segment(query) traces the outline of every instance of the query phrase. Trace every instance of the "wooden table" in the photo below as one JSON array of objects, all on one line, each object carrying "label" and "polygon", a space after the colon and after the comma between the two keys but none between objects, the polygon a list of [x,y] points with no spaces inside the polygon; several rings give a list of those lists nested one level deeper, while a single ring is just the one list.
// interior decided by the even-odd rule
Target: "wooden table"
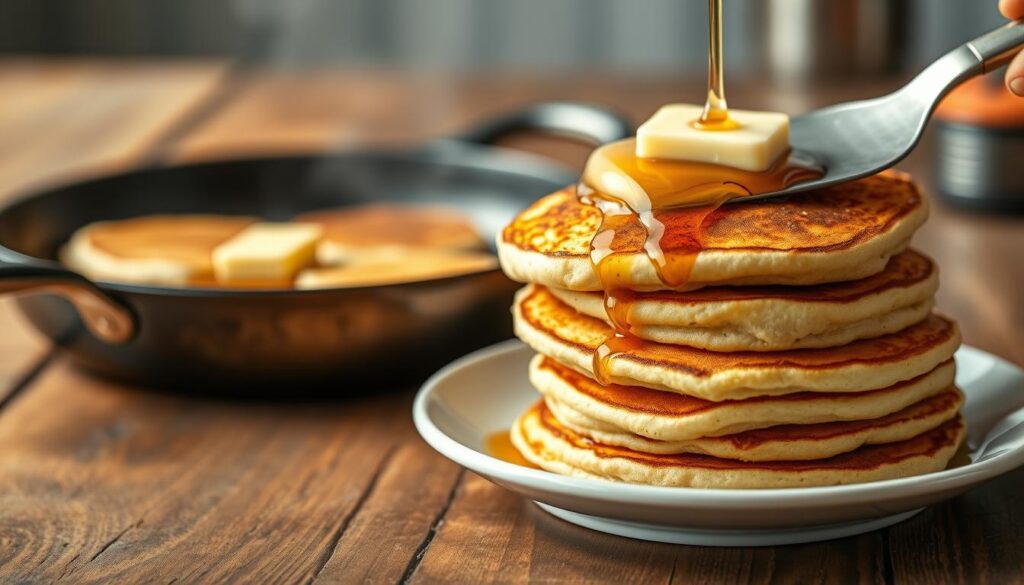
[{"label": "wooden table", "polygon": [[[241,404],[181,397],[125,387],[80,373],[27,327],[4,300],[0,313],[0,582],[436,582],[781,582],[1021,582],[1024,577],[1024,469],[889,529],[827,543],[773,548],[719,549],[652,544],[593,533],[549,517],[530,503],[446,461],[417,438],[408,415],[413,389],[381,388],[376,397],[330,405]],[[617,104],[640,120],[663,101],[700,100],[700,84],[660,79],[582,76],[578,79],[521,77],[440,79],[365,72],[246,73],[218,64],[65,61],[0,61],[0,197],[81,174],[157,161],[175,161],[243,153],[312,150],[356,143],[409,144],[456,129],[480,117],[538,99],[587,99]],[[1024,365],[1024,223],[1020,220],[964,215],[936,204],[931,221],[915,241],[943,266],[940,308],[960,320],[966,341]],[[818,104],[879,92],[882,85],[814,92],[767,92],[753,84],[733,90],[733,104],[760,104],[796,111]],[[579,165],[586,152],[548,141],[529,144]],[[927,150],[916,153],[904,166],[927,180]]]}]

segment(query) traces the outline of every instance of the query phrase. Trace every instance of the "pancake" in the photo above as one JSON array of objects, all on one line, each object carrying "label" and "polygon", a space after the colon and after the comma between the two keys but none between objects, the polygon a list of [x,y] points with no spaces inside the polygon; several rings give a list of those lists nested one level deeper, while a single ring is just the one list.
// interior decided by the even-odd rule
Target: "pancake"
[{"label": "pancake", "polygon": [[[882,272],[860,280],[807,287],[782,286],[708,287],[688,292],[662,291],[616,295],[617,301],[627,303],[626,317],[632,335],[657,342],[684,345],[716,351],[775,351],[787,349],[829,347],[895,332],[926,318],[933,308],[933,296],[938,287],[938,272],[931,260],[915,251],[907,251],[893,257]],[[607,320],[602,293],[549,289],[560,300],[583,314]]]},{"label": "pancake", "polygon": [[217,246],[233,237],[257,220],[251,217],[206,215],[153,215],[131,219],[93,223],[78,230],[61,251],[61,260],[71,268],[94,280],[150,284],[179,285],[213,280],[212,253]]},{"label": "pancake", "polygon": [[540,393],[591,419],[605,424],[604,430],[623,430],[655,440],[668,441],[685,441],[704,437],[728,435],[785,424],[812,424],[873,419],[893,413],[946,390],[954,383],[955,367],[951,360],[920,376],[882,389],[865,392],[833,393],[800,392],[787,395],[715,402],[674,393],[633,386],[603,385],[549,358],[538,356],[530,363],[530,381]]},{"label": "pancake", "polygon": [[[913,233],[927,218],[927,204],[913,183],[903,174],[890,172],[784,199],[776,199],[726,205],[711,213],[704,221],[700,236],[702,251],[697,254],[685,288],[716,284],[773,284],[804,285],[860,279],[882,271],[890,257],[906,248]],[[518,216],[498,237],[498,250],[503,270],[515,280],[571,290],[598,291],[603,288],[590,260],[590,243],[601,223],[601,212],[577,199],[574,188],[567,188],[541,199]],[[624,268],[635,291],[666,289],[646,254],[636,253],[625,259]],[[673,221],[686,211],[671,210],[657,213],[656,218],[666,227],[660,245],[667,254],[683,243],[692,241],[692,230]],[[630,249],[641,249],[647,233],[638,224],[614,235]]]},{"label": "pancake", "polygon": [[810,460],[828,458],[866,445],[883,444],[906,440],[932,429],[955,417],[963,401],[963,396],[956,388],[949,387],[943,391],[894,413],[877,418],[851,421],[782,425],[717,437],[708,437],[679,441],[658,441],[620,429],[610,428],[607,424],[588,417],[555,400],[546,399],[546,404],[560,424],[596,442],[651,454],[702,454],[721,458],[748,461]]},{"label": "pancake", "polygon": [[488,253],[426,249],[409,249],[397,259],[379,259],[375,262],[366,260],[341,266],[306,269],[298,275],[295,286],[300,289],[372,286],[422,281],[490,270],[497,266],[497,258]]},{"label": "pancake", "polygon": [[439,206],[371,204],[359,206],[312,212],[297,216],[293,221],[317,223],[324,227],[324,237],[318,249],[318,263],[329,266],[362,261],[377,262],[382,259],[400,260],[409,249],[483,250],[485,246],[473,223],[463,212]]},{"label": "pancake", "polygon": [[[897,333],[833,348],[792,350],[776,352],[740,352],[724,353],[638,340],[632,348],[609,356],[605,363],[611,382],[629,386],[640,386],[679,393],[714,401],[787,394],[804,391],[823,392],[857,392],[883,388],[925,374],[952,357],[960,341],[958,329],[952,321],[934,314],[923,321]],[[513,310],[516,335],[537,351],[577,370],[592,375],[594,353],[614,332],[604,321],[578,313],[541,286],[530,285],[518,292]]]},{"label": "pancake", "polygon": [[774,461],[746,462],[693,454],[664,455],[644,453],[625,448],[597,443],[561,425],[543,403],[539,402],[524,413],[513,426],[510,438],[524,458],[548,471],[571,476],[608,479],[631,483],[679,487],[716,488],[782,488],[850,484],[918,475],[943,470],[964,440],[966,428],[959,416],[917,436],[899,442],[867,446],[825,459],[809,461]]}]

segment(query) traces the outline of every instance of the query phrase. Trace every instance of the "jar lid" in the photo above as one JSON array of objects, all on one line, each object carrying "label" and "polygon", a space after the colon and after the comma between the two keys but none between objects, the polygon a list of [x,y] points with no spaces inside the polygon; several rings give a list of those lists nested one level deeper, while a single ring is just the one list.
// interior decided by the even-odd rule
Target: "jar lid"
[{"label": "jar lid", "polygon": [[977,77],[966,82],[951,92],[940,104],[936,112],[937,119],[949,122],[994,128],[1024,128],[1024,98],[1014,95],[1002,84],[1001,72],[994,76]]}]

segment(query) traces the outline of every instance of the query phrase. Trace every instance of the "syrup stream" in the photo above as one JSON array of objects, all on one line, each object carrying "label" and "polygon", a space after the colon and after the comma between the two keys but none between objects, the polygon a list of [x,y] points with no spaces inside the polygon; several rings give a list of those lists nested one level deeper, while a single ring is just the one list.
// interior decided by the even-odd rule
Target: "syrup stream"
[{"label": "syrup stream", "polygon": [[693,122],[694,127],[703,130],[729,130],[739,128],[738,124],[729,117],[724,84],[724,61],[722,51],[723,41],[722,0],[709,0],[708,9],[709,22],[708,73],[708,88],[705,106],[700,119]]}]

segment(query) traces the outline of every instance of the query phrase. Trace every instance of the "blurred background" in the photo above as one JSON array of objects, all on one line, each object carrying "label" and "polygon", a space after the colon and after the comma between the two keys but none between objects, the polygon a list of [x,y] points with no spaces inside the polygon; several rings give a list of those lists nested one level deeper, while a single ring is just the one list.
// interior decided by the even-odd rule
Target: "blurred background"
[{"label": "blurred background", "polygon": [[[705,67],[706,2],[700,0],[33,0],[5,0],[0,5],[0,53],[193,56],[236,56],[281,67],[330,64],[334,65],[440,69],[461,71],[526,70],[532,71],[599,70],[683,74],[699,73]],[[764,72],[781,81],[798,82],[812,77],[906,71],[919,66],[951,47],[1001,22],[994,0],[731,0],[725,2],[726,52],[730,73]]]},{"label": "blurred background", "polygon": [[[701,102],[706,94],[707,0],[5,0],[0,3],[0,57],[12,62],[80,62],[116,64],[205,63],[224,68],[227,75],[191,123],[230,130],[187,140],[189,157],[218,157],[258,151],[334,149],[370,143],[389,146],[415,144],[459,132],[483,120],[540,100],[586,100],[615,106],[639,123],[665,102]],[[726,83],[730,106],[798,114],[824,105],[888,93],[946,51],[1004,23],[995,0],[726,0],[724,4]],[[954,112],[940,112],[936,141],[926,140],[917,157],[942,162],[928,166],[941,193],[988,208],[1024,208],[1024,179],[1012,163],[1024,153],[1024,110],[1001,86],[999,73],[978,82]],[[581,166],[587,150],[571,152],[543,141],[518,145]],[[139,81],[140,92],[152,89]]]}]

